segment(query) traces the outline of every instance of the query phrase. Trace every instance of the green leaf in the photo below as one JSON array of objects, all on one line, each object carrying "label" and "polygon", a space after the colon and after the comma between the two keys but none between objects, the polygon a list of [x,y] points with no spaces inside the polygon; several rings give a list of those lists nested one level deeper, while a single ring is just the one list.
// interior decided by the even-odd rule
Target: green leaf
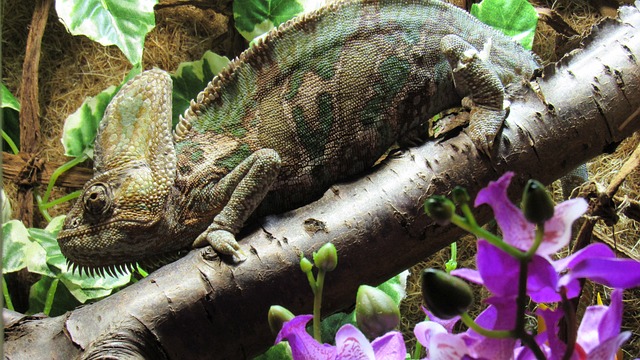
[{"label": "green leaf", "polygon": [[39,243],[46,252],[46,262],[51,266],[54,271],[50,276],[59,277],[61,281],[72,295],[81,303],[91,300],[102,298],[111,294],[113,290],[124,286],[130,283],[131,279],[131,274],[114,277],[107,275],[104,277],[92,277],[81,275],[77,272],[72,273],[67,266],[66,259],[61,252],[57,240],[57,235],[61,228],[64,221],[65,216],[63,215],[53,219],[45,229],[29,229],[28,231],[32,238]]},{"label": "green leaf", "polygon": [[87,152],[92,157],[95,139],[98,127],[106,108],[110,101],[116,93],[117,86],[111,86],[94,97],[87,97],[80,108],[66,119],[64,124],[61,142],[62,141],[66,156],[77,157]]},{"label": "green leaf", "polygon": [[322,3],[318,0],[235,0],[233,4],[233,9],[235,25],[240,34],[249,41],[265,33],[292,18],[301,14],[318,8]]},{"label": "green leaf", "polygon": [[287,341],[283,341],[271,347],[264,353],[260,355],[253,358],[253,360],[290,360],[293,358],[290,346]]},{"label": "green leaf", "polygon": [[402,300],[406,295],[406,285],[407,279],[409,272],[405,270],[401,273],[395,276],[377,287],[380,291],[381,290],[391,297],[398,306]]},{"label": "green leaf", "polygon": [[[17,147],[19,144],[20,136],[19,123],[19,116],[20,106],[19,102],[7,88],[4,84],[0,82],[0,106],[2,113],[2,128],[11,139]],[[3,149],[9,149],[9,144],[3,141]]]},{"label": "green leaf", "polygon": [[105,46],[114,45],[119,47],[132,64],[141,64],[145,37],[148,32],[155,27],[155,18],[153,9],[158,0],[129,0],[125,1],[115,0],[56,0],[56,11],[61,21],[72,35],[84,35]]},{"label": "green leaf", "polygon": [[12,220],[2,225],[3,247],[3,272],[8,273],[18,271],[26,268],[31,272],[49,276],[54,275],[47,266],[46,261],[46,253],[44,248],[30,238],[28,231],[22,222],[18,220]]},{"label": "green leaf", "polygon": [[1,100],[0,107],[12,109],[19,112],[20,110],[20,106],[19,102],[13,95],[6,87],[3,83],[0,83],[0,92]]},{"label": "green leaf", "polygon": [[111,294],[113,290],[125,286],[131,282],[131,274],[128,274],[114,277],[109,275],[92,277],[81,275],[77,272],[72,273],[67,266],[67,260],[62,254],[56,238],[62,226],[65,216],[63,215],[52,219],[46,229],[28,229],[31,235],[46,251],[47,263],[53,267],[59,276],[61,281],[78,301],[84,303],[88,300],[99,299]]},{"label": "green leaf", "polygon": [[75,298],[81,303],[100,299],[112,294],[115,289],[120,288],[130,283],[131,274],[118,277],[114,277],[107,275],[104,277],[94,277],[80,276],[78,273],[72,274],[67,271],[60,278],[61,281]]},{"label": "green leaf", "polygon": [[333,314],[322,320],[321,325],[322,343],[334,343],[335,339],[335,335],[337,332],[343,325],[348,324],[356,325],[355,311],[348,313],[337,313]]},{"label": "green leaf", "polygon": [[473,4],[470,13],[486,24],[501,31],[512,38],[526,48],[530,50],[532,47],[538,17],[534,7],[526,0],[484,0],[479,4]]},{"label": "green leaf", "polygon": [[171,75],[173,82],[173,125],[177,123],[179,115],[183,114],[188,107],[191,99],[195,99],[197,96],[218,73],[229,63],[229,59],[218,55],[210,51],[206,51],[201,60],[181,63],[175,73]]},{"label": "green leaf", "polygon": [[[33,314],[43,312],[48,292],[55,278],[44,276],[39,281],[32,285],[29,294],[29,309],[27,310],[27,314]],[[81,305],[81,304],[69,291],[65,286],[58,284],[49,316],[58,316]]]},{"label": "green leaf", "polygon": [[4,189],[0,189],[0,197],[1,215],[1,223],[3,224],[11,220],[12,214],[12,209],[11,204],[5,193]]},{"label": "green leaf", "polygon": [[104,114],[105,109],[113,97],[124,83],[141,72],[141,66],[135,66],[128,74],[119,86],[111,86],[94,97],[87,97],[78,110],[69,116],[66,120],[63,128],[62,141],[65,151],[65,155],[72,157],[77,157],[86,152],[91,158],[93,156],[94,142],[99,124]]}]

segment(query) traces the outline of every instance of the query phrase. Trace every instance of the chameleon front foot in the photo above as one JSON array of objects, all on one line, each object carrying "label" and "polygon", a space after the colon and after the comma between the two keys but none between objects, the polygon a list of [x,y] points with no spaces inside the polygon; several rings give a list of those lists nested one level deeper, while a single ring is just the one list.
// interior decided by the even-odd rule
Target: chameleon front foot
[{"label": "chameleon front foot", "polygon": [[193,244],[193,247],[202,247],[208,245],[210,245],[217,253],[231,256],[234,263],[244,262],[247,258],[242,251],[233,234],[228,231],[219,229],[217,230],[209,230],[209,229],[197,237]]}]

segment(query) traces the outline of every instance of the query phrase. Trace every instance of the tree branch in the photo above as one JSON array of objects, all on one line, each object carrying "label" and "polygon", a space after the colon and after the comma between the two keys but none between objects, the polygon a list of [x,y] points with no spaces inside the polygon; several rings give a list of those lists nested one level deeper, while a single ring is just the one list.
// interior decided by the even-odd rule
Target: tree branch
[{"label": "tree branch", "polygon": [[[90,344],[123,331],[143,333],[162,347],[162,356],[169,358],[243,358],[256,354],[274,341],[266,323],[269,305],[280,304],[298,314],[311,312],[312,296],[298,264],[301,252],[307,257],[329,240],[338,248],[339,266],[328,276],[324,304],[324,314],[346,308],[354,302],[357,287],[362,284],[376,285],[459,238],[460,231],[450,226],[440,227],[422,215],[422,202],[431,194],[446,194],[456,185],[463,185],[473,194],[505,171],[513,169],[518,175],[512,183],[513,193],[520,193],[528,177],[549,183],[591,158],[614,146],[640,128],[637,112],[640,106],[640,71],[637,61],[640,57],[640,37],[636,36],[640,21],[640,12],[626,9],[622,21],[606,21],[594,32],[595,38],[585,42],[585,49],[547,69],[534,85],[540,92],[529,89],[513,102],[492,161],[480,155],[464,132],[447,140],[434,140],[390,159],[355,181],[333,186],[320,200],[285,214],[266,217],[244,231],[241,246],[249,256],[246,262],[236,266],[227,264],[204,249],[194,250],[178,261],[162,268],[136,284],[97,303],[80,308],[61,317],[46,319],[23,319],[7,329],[5,352],[11,358],[42,358],[56,352],[66,356],[82,354],[83,349],[101,351]],[[487,209],[480,208],[478,221],[486,221],[489,216]],[[307,226],[310,222],[321,226]]]}]

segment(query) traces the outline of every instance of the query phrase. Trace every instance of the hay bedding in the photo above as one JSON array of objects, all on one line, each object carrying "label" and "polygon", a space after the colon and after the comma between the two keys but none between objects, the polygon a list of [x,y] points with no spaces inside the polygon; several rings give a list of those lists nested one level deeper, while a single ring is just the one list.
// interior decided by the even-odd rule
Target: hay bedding
[{"label": "hay bedding", "polygon": [[[94,96],[109,86],[119,83],[132,66],[116,47],[105,47],[81,36],[71,36],[57,19],[55,10],[51,9],[42,43],[39,73],[39,91],[42,137],[41,156],[48,162],[63,162],[69,160],[64,156],[60,138],[65,118],[76,110],[87,96]],[[231,57],[237,55],[245,45],[231,24],[231,3],[215,4],[222,12],[190,6],[168,6],[156,11],[156,27],[146,38],[143,64],[145,69],[156,67],[174,72],[180,62],[198,60],[207,49]],[[31,0],[3,2],[2,74],[4,83],[14,95],[18,96],[27,35],[35,2]],[[413,338],[412,326],[424,318],[420,306],[421,302],[417,285],[417,275],[423,267],[442,267],[448,258],[449,250],[445,248],[425,262],[412,268],[407,297],[401,308],[403,315],[402,329],[408,339]],[[593,6],[584,1],[565,0],[536,5],[554,9],[577,33],[585,33],[600,16]],[[605,187],[640,142],[640,136],[636,135],[623,143],[614,154],[599,157],[589,164],[592,180]],[[638,258],[640,235],[638,223],[623,216],[614,228],[598,225],[596,235],[627,250],[627,255]],[[565,52],[578,45],[578,41],[569,41],[546,24],[541,22],[536,38],[534,51],[547,61],[556,61]],[[625,317],[623,327],[635,333],[624,349],[627,355],[637,356],[640,352],[640,289],[625,292]],[[640,197],[640,172],[636,169],[625,182],[617,195],[637,201]],[[459,265],[465,267],[473,267],[474,239],[468,238],[459,242]],[[584,298],[590,298],[597,292],[609,295],[601,286],[589,285]],[[3,186],[10,199],[15,198],[16,185],[3,179]],[[52,215],[65,213],[66,207],[60,206],[51,210]],[[52,197],[67,193],[71,189],[57,188]],[[43,225],[42,219],[35,218]]]}]

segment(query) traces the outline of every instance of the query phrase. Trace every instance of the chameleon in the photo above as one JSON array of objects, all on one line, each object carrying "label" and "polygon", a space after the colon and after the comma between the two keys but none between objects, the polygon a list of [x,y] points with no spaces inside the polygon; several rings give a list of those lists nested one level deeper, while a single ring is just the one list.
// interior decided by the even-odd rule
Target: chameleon
[{"label": "chameleon", "polygon": [[467,132],[481,153],[489,157],[508,110],[508,99],[533,77],[540,65],[537,57],[503,34],[478,21],[462,9],[438,0],[342,0],[291,20],[279,26],[228,64],[192,101],[172,131],[171,77],[161,69],[145,70],[123,86],[107,106],[95,140],[94,177],[85,184],[80,197],[70,210],[58,237],[59,247],[71,266],[89,273],[124,271],[170,254],[209,245],[218,253],[238,264],[247,258],[235,238],[250,217],[291,210],[319,198],[332,184],[367,171],[394,143],[404,146],[425,135],[429,119],[445,110],[462,105],[471,109]]}]

